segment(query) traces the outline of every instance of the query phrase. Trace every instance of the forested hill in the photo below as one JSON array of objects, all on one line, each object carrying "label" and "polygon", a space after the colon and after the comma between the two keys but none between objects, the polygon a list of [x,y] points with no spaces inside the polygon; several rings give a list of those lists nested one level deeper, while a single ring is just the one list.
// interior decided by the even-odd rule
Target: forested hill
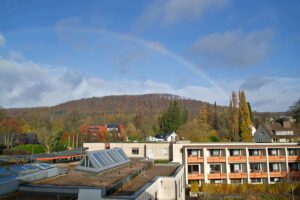
[{"label": "forested hill", "polygon": [[[166,110],[170,102],[174,100],[177,100],[181,106],[186,108],[192,116],[199,112],[199,108],[201,101],[189,99],[175,95],[169,94],[146,94],[144,95],[121,95],[115,96],[95,97],[76,100],[69,101],[52,107],[23,108],[13,108],[7,109],[8,114],[14,117],[18,117],[26,115],[31,112],[45,110],[49,111],[53,114],[62,116],[67,115],[73,111],[79,111],[82,115],[105,114],[116,114],[120,113],[129,115],[133,114],[150,115],[154,115],[159,114]],[[224,109],[222,106],[220,109]]]},{"label": "forested hill", "polygon": [[[189,99],[175,95],[169,94],[145,94],[143,95],[123,95],[88,98],[70,101],[55,106],[49,107],[25,108],[13,108],[7,109],[7,112],[10,116],[23,119],[29,122],[33,114],[44,112],[51,114],[51,116],[65,118],[73,112],[76,111],[81,115],[83,122],[88,124],[105,123],[114,123],[131,121],[135,116],[139,115],[147,118],[152,125],[162,113],[167,110],[169,103],[174,100],[178,101],[182,108],[188,109],[190,119],[195,117],[199,112],[199,107],[202,102],[197,100]],[[228,110],[228,106],[217,106],[218,113],[221,115]],[[213,111],[213,105],[208,103],[208,109]],[[263,114],[255,112],[256,117]],[[275,113],[269,113],[268,116]]]}]

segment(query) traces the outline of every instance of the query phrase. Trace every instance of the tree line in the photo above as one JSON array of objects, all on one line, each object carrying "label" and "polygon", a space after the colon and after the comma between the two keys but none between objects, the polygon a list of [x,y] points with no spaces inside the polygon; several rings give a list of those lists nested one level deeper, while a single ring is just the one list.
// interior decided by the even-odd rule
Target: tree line
[{"label": "tree line", "polygon": [[230,99],[229,108],[227,112],[218,113],[218,107],[215,101],[213,107],[209,107],[207,103],[200,103],[199,112],[197,116],[188,120],[188,112],[185,108],[181,109],[177,101],[175,100],[171,102],[167,111],[163,113],[159,119],[160,132],[165,133],[170,133],[174,131],[179,133],[182,139],[188,139],[194,141],[237,141],[252,142],[252,113],[250,103],[246,99],[245,91],[239,91],[238,95],[233,91]]}]

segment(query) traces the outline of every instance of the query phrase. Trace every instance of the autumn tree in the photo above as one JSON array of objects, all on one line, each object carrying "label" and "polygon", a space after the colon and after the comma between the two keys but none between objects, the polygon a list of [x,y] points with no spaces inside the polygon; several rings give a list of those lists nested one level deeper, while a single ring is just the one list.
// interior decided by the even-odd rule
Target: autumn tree
[{"label": "autumn tree", "polygon": [[0,121],[0,133],[2,136],[3,143],[6,148],[9,148],[13,146],[16,135],[17,134],[22,132],[22,128],[20,123],[15,119],[11,118],[5,118]]},{"label": "autumn tree", "polygon": [[230,115],[229,122],[229,139],[232,141],[239,141],[239,116],[238,103],[238,99],[236,94],[233,90],[229,106],[229,111]]},{"label": "autumn tree", "polygon": [[179,128],[179,126],[183,124],[183,112],[180,107],[178,102],[175,100],[170,103],[167,111],[160,117],[159,122],[160,127],[160,131],[164,133],[169,133],[175,131]]},{"label": "autumn tree", "polygon": [[202,103],[200,106],[199,114],[198,117],[198,121],[201,128],[205,130],[209,130],[210,127],[209,122],[209,115],[208,108],[206,103]]},{"label": "autumn tree", "polygon": [[3,119],[7,117],[7,113],[6,110],[1,107],[0,108],[0,121]]},{"label": "autumn tree", "polygon": [[43,145],[44,148],[46,153],[50,153],[52,149],[57,143],[58,136],[57,133],[63,130],[63,124],[61,120],[57,118],[52,117],[51,114],[45,110],[34,114],[31,126],[33,131],[37,134],[38,139],[39,143]]},{"label": "autumn tree", "polygon": [[68,147],[72,147],[74,150],[74,148],[78,148],[79,144],[79,129],[80,125],[81,117],[80,113],[76,111],[72,111],[67,117],[64,121],[64,130],[68,135]]},{"label": "autumn tree", "polygon": [[251,121],[249,109],[244,91],[239,91],[239,101],[240,99],[239,108],[239,124],[240,136],[243,142],[252,142],[252,136],[251,125]]},{"label": "autumn tree", "polygon": [[214,130],[218,131],[219,129],[219,125],[218,116],[217,105],[215,101],[214,106],[213,115],[212,122],[212,126]]}]

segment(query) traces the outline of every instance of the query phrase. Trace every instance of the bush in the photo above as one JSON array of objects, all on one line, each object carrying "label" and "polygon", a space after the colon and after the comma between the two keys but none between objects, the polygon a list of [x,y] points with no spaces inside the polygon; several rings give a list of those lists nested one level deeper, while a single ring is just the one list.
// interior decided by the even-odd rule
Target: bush
[{"label": "bush", "polygon": [[66,146],[60,143],[61,144],[57,144],[52,150],[56,152],[60,151],[64,151],[67,150]]},{"label": "bush", "polygon": [[199,192],[199,188],[198,181],[192,181],[191,186],[191,190],[189,191],[194,192],[196,192],[194,193]]},{"label": "bush", "polygon": [[25,144],[27,145],[22,145],[16,146],[10,149],[10,150],[15,151],[21,151],[26,153],[24,154],[31,154],[31,153],[35,154],[44,153],[45,151],[43,146],[38,144]]}]

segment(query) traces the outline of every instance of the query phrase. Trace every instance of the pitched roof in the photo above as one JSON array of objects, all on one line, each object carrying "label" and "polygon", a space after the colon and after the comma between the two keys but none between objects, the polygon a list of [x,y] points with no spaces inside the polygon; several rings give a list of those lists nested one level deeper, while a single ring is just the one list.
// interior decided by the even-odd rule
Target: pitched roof
[{"label": "pitched roof", "polygon": [[[281,124],[277,122],[272,122],[274,123],[263,123],[261,124],[266,131],[269,135],[270,137],[274,139],[285,138],[295,138],[300,137],[299,130],[293,126],[290,128],[284,128]],[[293,131],[293,135],[276,135],[275,132],[278,131]]]}]

